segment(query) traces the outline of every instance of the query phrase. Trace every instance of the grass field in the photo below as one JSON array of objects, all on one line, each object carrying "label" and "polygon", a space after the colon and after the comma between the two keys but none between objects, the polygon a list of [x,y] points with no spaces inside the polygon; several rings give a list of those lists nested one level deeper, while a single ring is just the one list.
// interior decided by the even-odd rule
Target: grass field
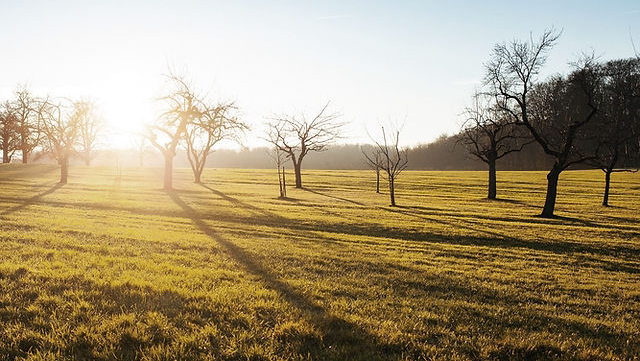
[{"label": "grass field", "polygon": [[485,200],[485,172],[405,172],[398,181],[397,208],[389,207],[387,194],[375,195],[372,171],[305,171],[304,191],[288,187],[288,199],[279,201],[275,170],[205,170],[202,185],[192,184],[190,169],[176,170],[174,192],[161,191],[162,169],[125,169],[120,181],[112,168],[71,168],[69,185],[57,186],[58,170],[52,166],[1,165],[0,174],[0,359],[132,359],[155,360],[182,359],[286,360],[553,359],[618,360],[637,359],[640,354],[640,174],[614,174],[610,208],[601,207],[602,173],[598,171],[574,171],[561,174],[556,220],[538,218],[544,198],[545,176],[543,172],[498,172],[498,201]]}]

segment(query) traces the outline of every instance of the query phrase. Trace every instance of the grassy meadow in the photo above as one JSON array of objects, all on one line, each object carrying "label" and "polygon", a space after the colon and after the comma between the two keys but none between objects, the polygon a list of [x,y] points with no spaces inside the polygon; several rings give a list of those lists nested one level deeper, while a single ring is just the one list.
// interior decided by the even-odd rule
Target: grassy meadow
[{"label": "grassy meadow", "polygon": [[59,170],[54,165],[0,165],[0,359],[56,360],[61,359],[331,360],[534,359],[634,360],[640,355],[640,174],[614,174],[609,208],[600,206],[604,175],[599,171],[572,171],[561,174],[556,219],[539,219],[546,183],[545,172],[498,172],[498,201],[486,201],[486,172],[405,172],[398,178],[396,207],[389,207],[388,194],[376,194],[373,171],[304,171],[304,190],[293,189],[293,174],[288,174],[288,200],[279,200],[276,170],[205,169],[202,184],[193,184],[190,169],[177,169],[174,175],[175,192],[162,191],[162,169],[124,169],[119,179],[114,169],[71,167],[68,185],[58,186]]}]

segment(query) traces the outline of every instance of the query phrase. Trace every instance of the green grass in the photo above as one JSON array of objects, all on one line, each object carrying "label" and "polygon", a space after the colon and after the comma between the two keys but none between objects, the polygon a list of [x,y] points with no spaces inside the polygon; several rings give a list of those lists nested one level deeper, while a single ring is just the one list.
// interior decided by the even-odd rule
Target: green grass
[{"label": "green grass", "polygon": [[601,207],[602,173],[598,171],[571,171],[561,175],[556,219],[539,219],[546,181],[544,172],[498,172],[498,201],[485,200],[485,172],[405,172],[398,181],[397,207],[389,207],[387,194],[374,194],[374,173],[354,171],[305,171],[305,191],[288,187],[288,200],[279,200],[275,170],[205,170],[202,186],[192,183],[190,169],[175,171],[175,192],[161,191],[161,170],[124,169],[121,181],[110,168],[71,168],[69,185],[57,186],[58,168],[47,166],[2,165],[0,169],[0,359],[235,359],[239,360],[450,359],[633,359],[640,354],[640,177],[636,174],[615,174],[609,207]]}]

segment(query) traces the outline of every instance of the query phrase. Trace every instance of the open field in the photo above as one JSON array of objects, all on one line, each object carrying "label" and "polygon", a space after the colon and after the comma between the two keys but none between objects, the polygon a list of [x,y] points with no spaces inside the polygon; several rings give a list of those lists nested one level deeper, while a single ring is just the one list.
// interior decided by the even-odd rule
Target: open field
[{"label": "open field", "polygon": [[373,172],[350,171],[305,171],[305,191],[288,187],[288,200],[279,200],[275,170],[205,170],[202,186],[192,183],[190,169],[176,170],[174,193],[161,191],[161,169],[125,169],[119,182],[112,168],[72,168],[68,185],[57,186],[58,168],[49,166],[2,165],[0,169],[0,359],[256,359],[365,359],[636,359],[640,353],[640,174],[614,174],[610,208],[600,207],[603,182],[601,171],[573,171],[561,175],[556,220],[536,218],[544,199],[545,174],[541,172],[498,172],[498,201],[486,201],[486,172],[405,172],[398,181],[397,200],[400,207],[388,207],[388,196],[375,194]]}]

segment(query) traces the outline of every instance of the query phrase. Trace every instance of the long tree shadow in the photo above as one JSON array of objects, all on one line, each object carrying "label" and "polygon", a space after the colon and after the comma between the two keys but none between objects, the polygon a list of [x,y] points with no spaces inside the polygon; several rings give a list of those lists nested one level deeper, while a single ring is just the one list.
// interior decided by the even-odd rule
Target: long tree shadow
[{"label": "long tree shadow", "polygon": [[174,192],[167,192],[169,196],[185,213],[201,231],[227,250],[231,257],[248,272],[261,278],[267,287],[276,291],[285,301],[299,309],[316,328],[321,332],[322,336],[318,338],[310,337],[299,345],[298,353],[302,355],[311,354],[314,359],[378,359],[387,358],[392,355],[398,355],[406,350],[404,346],[387,344],[358,326],[336,316],[330,314],[321,306],[310,300],[293,287],[278,279],[276,275],[256,261],[250,253],[223,237],[203,220],[199,213],[187,204]]},{"label": "long tree shadow", "polygon": [[27,207],[36,203],[42,198],[48,195],[53,193],[64,185],[60,183],[56,183],[53,187],[50,188],[45,191],[26,199],[22,200],[22,203],[18,205],[5,210],[0,213],[0,216],[8,215],[26,208]]},{"label": "long tree shadow", "polygon": [[[376,223],[330,222],[295,220],[277,215],[241,215],[225,213],[206,214],[202,212],[201,216],[205,219],[209,217],[218,221],[245,225],[248,224],[286,229],[294,231],[331,233],[370,237],[379,237],[424,243],[459,245],[468,245],[499,248],[522,248],[559,254],[581,253],[613,256],[621,259],[636,260],[640,251],[636,247],[625,245],[599,244],[592,244],[562,240],[546,240],[542,239],[530,240],[498,235],[489,237],[460,235],[453,236],[431,232],[388,226]],[[135,214],[155,216],[180,217],[190,217],[184,209],[178,210],[171,210],[149,209],[137,207],[127,207],[104,204],[74,202],[73,207],[100,210],[108,210],[127,211]],[[42,200],[39,203],[64,207],[70,205],[66,202]],[[630,237],[640,237],[640,231],[635,227],[625,234]],[[522,219],[517,219],[496,217],[489,220],[500,220],[508,222],[522,222]],[[549,223],[542,219],[537,221],[533,218],[532,223]],[[599,226],[613,230],[626,228]],[[477,219],[484,219],[478,215]]]},{"label": "long tree shadow", "polygon": [[345,198],[332,195],[325,193],[320,192],[316,190],[307,187],[303,187],[302,190],[329,198],[330,198],[342,201],[361,206],[363,206],[366,204],[359,202],[355,201]]},{"label": "long tree shadow", "polygon": [[281,216],[250,204],[249,204],[238,199],[230,196],[206,185],[201,183],[199,183],[200,186],[210,191],[218,196],[223,199],[227,201],[235,206],[243,208],[265,216],[272,217],[280,218]]}]

